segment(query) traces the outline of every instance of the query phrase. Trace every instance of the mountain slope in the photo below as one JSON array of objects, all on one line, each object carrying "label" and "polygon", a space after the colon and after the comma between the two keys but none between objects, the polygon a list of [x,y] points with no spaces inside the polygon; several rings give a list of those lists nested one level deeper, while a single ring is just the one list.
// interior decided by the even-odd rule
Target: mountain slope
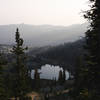
[{"label": "mountain slope", "polygon": [[56,45],[66,42],[74,41],[80,38],[80,36],[84,36],[84,31],[85,33],[88,24],[86,23],[82,24],[80,24],[68,26],[69,27],[60,26],[44,25],[28,25],[24,24],[12,25],[1,25],[0,28],[0,44],[13,44],[14,42],[14,37],[17,26],[18,27],[20,31],[21,35],[24,39],[25,40],[25,44],[33,46],[39,46],[52,45]]},{"label": "mountain slope", "polygon": [[[83,46],[85,45],[85,38],[81,39],[77,41],[71,43],[67,43],[56,46],[50,46],[50,47],[48,46],[34,49],[28,52],[28,54],[29,58],[27,62],[28,62],[28,63],[27,67],[28,65],[30,69],[37,68],[41,68],[41,66],[46,64],[55,65],[59,65],[59,66],[64,68],[65,69],[66,69],[72,73],[74,74],[77,63],[78,58],[81,57],[81,59],[83,59],[83,57],[86,51],[85,50]],[[82,64],[83,62],[84,64],[84,60],[82,60]]]}]

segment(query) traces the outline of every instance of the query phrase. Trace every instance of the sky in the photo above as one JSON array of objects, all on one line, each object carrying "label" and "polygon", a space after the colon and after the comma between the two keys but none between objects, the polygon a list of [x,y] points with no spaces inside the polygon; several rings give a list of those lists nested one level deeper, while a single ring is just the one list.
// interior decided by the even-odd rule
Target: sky
[{"label": "sky", "polygon": [[82,14],[83,16],[82,9],[83,11],[87,9],[88,9],[88,0],[0,0],[0,25],[13,24],[19,24],[23,23],[26,24],[39,25],[46,24],[55,25],[59,25],[68,26],[68,25],[84,23],[86,21],[83,17]]}]

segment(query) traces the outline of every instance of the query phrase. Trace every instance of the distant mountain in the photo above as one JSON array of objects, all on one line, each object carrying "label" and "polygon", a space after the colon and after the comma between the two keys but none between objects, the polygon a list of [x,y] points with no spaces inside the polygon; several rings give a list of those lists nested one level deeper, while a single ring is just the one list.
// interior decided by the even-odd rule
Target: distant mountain
[{"label": "distant mountain", "polygon": [[83,37],[88,25],[87,23],[83,23],[85,24],[80,24],[72,25],[67,27],[63,26],[59,26],[45,25],[29,25],[25,24],[9,25],[0,25],[0,44],[13,44],[15,40],[14,41],[15,36],[15,32],[17,27],[18,27],[21,35],[24,39],[26,45],[28,45],[36,47],[50,45],[58,45],[66,42],[70,42],[78,40],[81,36]]}]

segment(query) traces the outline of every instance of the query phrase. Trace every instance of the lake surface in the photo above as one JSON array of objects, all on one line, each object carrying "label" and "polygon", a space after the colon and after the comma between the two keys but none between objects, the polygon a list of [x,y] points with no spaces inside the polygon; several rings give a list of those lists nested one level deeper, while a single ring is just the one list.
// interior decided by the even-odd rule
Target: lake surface
[{"label": "lake surface", "polygon": [[[40,78],[43,79],[55,79],[55,77],[57,81],[59,75],[59,71],[62,70],[63,72],[63,68],[59,66],[56,66],[47,64],[42,66],[41,65],[41,69],[38,69],[38,71],[40,74]],[[66,81],[69,77],[69,73],[66,69],[65,74],[66,72]],[[34,76],[34,70],[32,70],[31,75],[32,79]]]}]

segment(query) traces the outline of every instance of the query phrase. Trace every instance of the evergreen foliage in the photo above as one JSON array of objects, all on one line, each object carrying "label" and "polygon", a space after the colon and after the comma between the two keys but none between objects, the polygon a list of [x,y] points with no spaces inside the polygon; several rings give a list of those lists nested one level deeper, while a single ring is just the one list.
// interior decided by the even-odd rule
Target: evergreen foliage
[{"label": "evergreen foliage", "polygon": [[36,68],[35,70],[34,77],[35,85],[35,89],[37,89],[37,91],[40,87],[40,74]]},{"label": "evergreen foliage", "polygon": [[63,80],[63,73],[61,69],[59,72],[58,80],[59,84],[62,84]]},{"label": "evergreen foliage", "polygon": [[4,83],[4,79],[5,81],[4,76],[4,71],[3,66],[5,65],[3,60],[1,59],[2,57],[1,53],[0,55],[0,100],[7,100],[7,96],[6,87]]},{"label": "evergreen foliage", "polygon": [[17,27],[15,39],[16,40],[16,44],[17,45],[13,46],[13,50],[11,51],[15,54],[16,58],[15,71],[14,77],[12,78],[14,78],[13,83],[14,81],[14,94],[15,98],[18,97],[22,100],[22,99],[28,91],[29,87],[28,80],[28,71],[25,65],[25,52],[23,51],[27,50],[27,46],[25,49],[23,46],[23,42],[24,42],[22,38],[20,38],[20,35]]},{"label": "evergreen foliage", "polygon": [[88,75],[87,78],[88,76],[88,87],[87,85],[88,89],[88,94],[91,99],[95,100],[100,99],[100,0],[90,0],[91,4],[92,2],[91,9],[87,11],[87,13],[83,16],[88,19],[90,23],[90,27],[86,33],[86,49],[88,50],[88,54],[86,58],[86,63]]},{"label": "evergreen foliage", "polygon": [[90,26],[87,32],[86,33],[86,43],[85,48],[87,51],[86,55],[85,56],[85,67],[81,68],[81,67],[77,70],[81,70],[78,74],[78,76],[76,77],[80,78],[76,81],[79,82],[81,86],[79,87],[81,88],[77,87],[77,90],[79,90],[76,95],[77,99],[75,100],[99,100],[100,98],[100,0],[89,0],[91,4],[91,9],[85,12],[87,13],[83,16],[90,22]]},{"label": "evergreen foliage", "polygon": [[64,68],[63,73],[63,83],[65,83],[66,79],[66,72]]},{"label": "evergreen foliage", "polygon": [[[86,97],[85,95],[83,96],[83,89],[87,87],[85,87],[87,83],[86,80],[88,80],[88,77],[87,77],[88,73],[87,73],[87,70],[86,67],[83,66],[82,57],[81,56],[76,59],[76,69],[75,69],[75,78],[74,78],[75,82],[74,82],[74,90],[73,90],[73,95],[72,96],[74,97],[74,100],[79,100],[82,99],[83,97]],[[81,96],[83,96],[83,97],[81,98]],[[84,91],[85,93],[86,91]],[[82,95],[81,95],[82,94]]]},{"label": "evergreen foliage", "polygon": [[59,72],[58,81],[60,85],[64,84],[66,80],[66,75],[65,70],[62,71],[61,69]]}]

